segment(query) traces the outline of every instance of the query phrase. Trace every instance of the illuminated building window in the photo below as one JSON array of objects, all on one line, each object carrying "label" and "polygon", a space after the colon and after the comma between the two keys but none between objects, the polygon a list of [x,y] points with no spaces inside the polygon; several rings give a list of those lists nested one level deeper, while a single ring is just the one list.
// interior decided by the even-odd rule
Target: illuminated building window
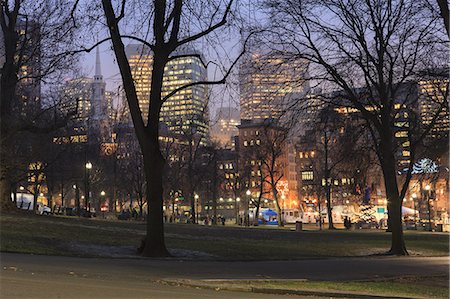
[{"label": "illuminated building window", "polygon": [[400,131],[395,133],[395,137],[400,138],[408,137],[408,132],[406,131]]},{"label": "illuminated building window", "polygon": [[313,171],[303,171],[301,174],[302,180],[305,181],[309,181],[313,180],[314,176],[313,175]]}]

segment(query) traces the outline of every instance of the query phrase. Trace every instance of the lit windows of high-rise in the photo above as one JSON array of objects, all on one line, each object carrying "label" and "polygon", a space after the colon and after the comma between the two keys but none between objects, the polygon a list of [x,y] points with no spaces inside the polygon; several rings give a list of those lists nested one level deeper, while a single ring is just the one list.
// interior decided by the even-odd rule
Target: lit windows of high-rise
[{"label": "lit windows of high-rise", "polygon": [[[194,85],[177,92],[166,100],[162,106],[160,116],[160,121],[166,125],[171,133],[178,134],[184,134],[193,132],[207,138],[209,134],[208,92],[206,85]],[[173,58],[166,64],[161,97],[163,98],[175,90],[185,85],[196,82],[205,81],[207,77],[206,67],[202,60],[202,56],[193,50],[189,49],[175,54]],[[148,117],[151,79],[153,58],[151,52],[144,49],[138,45],[128,45],[126,50],[137,92],[140,107],[144,121],[146,122]]]},{"label": "lit windows of high-rise", "polygon": [[302,93],[305,88],[307,69],[307,65],[303,60],[293,61],[287,61],[280,56],[275,54],[261,54],[249,54],[245,56],[239,70],[240,97],[241,119],[245,119],[254,120],[272,118],[280,118],[286,105],[286,95],[293,93]]}]

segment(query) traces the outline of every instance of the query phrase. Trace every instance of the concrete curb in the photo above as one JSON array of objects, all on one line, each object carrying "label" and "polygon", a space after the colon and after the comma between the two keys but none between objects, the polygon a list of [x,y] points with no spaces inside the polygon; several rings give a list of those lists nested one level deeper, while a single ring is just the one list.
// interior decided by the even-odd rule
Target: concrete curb
[{"label": "concrete curb", "polygon": [[[158,280],[157,282],[170,285],[207,289],[219,291],[223,290],[226,291],[230,291],[247,292],[278,295],[289,295],[312,296],[336,298],[349,298],[372,299],[426,299],[423,297],[408,297],[388,296],[376,295],[364,293],[339,291],[317,290],[297,290],[287,289],[265,288],[246,286],[241,285],[241,286],[214,285],[214,280],[209,280],[201,281],[178,279],[180,280],[166,279]],[[220,280],[215,281],[219,282]]]}]

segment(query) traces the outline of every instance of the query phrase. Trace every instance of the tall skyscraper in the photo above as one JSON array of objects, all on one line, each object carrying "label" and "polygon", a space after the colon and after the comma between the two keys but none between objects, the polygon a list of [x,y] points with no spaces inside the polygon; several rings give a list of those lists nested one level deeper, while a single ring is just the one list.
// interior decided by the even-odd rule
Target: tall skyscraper
[{"label": "tall skyscraper", "polygon": [[284,111],[289,107],[289,103],[286,103],[286,95],[294,93],[301,93],[305,88],[306,81],[304,80],[307,74],[307,65],[303,60],[292,61],[288,61],[279,55],[270,53],[266,54],[257,53],[253,53],[245,56],[239,68],[240,96],[241,119],[256,120],[261,120],[271,118],[277,119],[281,117]]},{"label": "tall skyscraper", "polygon": [[[448,96],[448,70],[435,70],[437,74],[428,78],[418,82],[418,93],[419,109],[421,124],[425,127],[429,126],[441,105],[449,101],[445,98]],[[433,127],[430,132],[431,139],[435,139],[448,138],[450,129],[449,114],[448,104],[447,104],[441,109]]]},{"label": "tall skyscraper", "polygon": [[219,142],[222,146],[227,147],[233,147],[234,138],[233,137],[238,135],[239,131],[237,127],[240,123],[240,119],[239,110],[233,107],[222,107],[217,109],[216,114],[211,127],[211,136],[214,141]]},{"label": "tall skyscraper", "polygon": [[[207,138],[209,134],[209,120],[207,87],[204,85],[195,85],[179,91],[165,101],[162,107],[159,121],[164,123],[172,133],[177,134],[195,133]],[[192,49],[185,49],[174,54],[174,57],[167,64],[165,70],[162,93],[161,94],[162,98],[178,88],[190,83],[204,81],[207,79],[207,75],[206,66],[203,62],[202,55]],[[126,51],[134,79],[139,101],[139,105],[145,122],[148,116],[150,89],[153,57],[150,51],[147,51],[138,45],[130,45],[126,47]]]},{"label": "tall skyscraper", "polygon": [[147,123],[147,121],[149,110],[149,106],[150,90],[152,70],[153,58],[151,51],[147,48],[140,45],[131,44],[126,46],[126,53],[132,73],[133,78],[135,85],[137,95],[144,123]]},{"label": "tall skyscraper", "polygon": [[66,81],[63,87],[62,93],[62,102],[61,104],[63,113],[68,114],[74,114],[73,120],[81,126],[85,127],[90,113],[92,90],[92,86],[93,78],[82,77]]}]

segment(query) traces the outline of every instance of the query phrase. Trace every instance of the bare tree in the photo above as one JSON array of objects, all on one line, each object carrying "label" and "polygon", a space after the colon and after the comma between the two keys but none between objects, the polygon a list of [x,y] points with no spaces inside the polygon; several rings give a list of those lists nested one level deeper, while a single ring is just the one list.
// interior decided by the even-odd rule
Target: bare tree
[{"label": "bare tree", "polygon": [[[407,87],[407,82],[420,79],[419,70],[432,65],[439,65],[438,58],[448,50],[448,44],[440,42],[447,36],[438,20],[439,16],[432,12],[424,1],[345,1],[335,0],[322,2],[306,1],[268,1],[275,31],[272,42],[278,47],[285,47],[286,55],[305,59],[310,62],[311,78],[320,82],[326,88],[341,91],[342,95],[339,100],[332,101],[335,105],[347,107],[357,112],[366,123],[382,169],[387,198],[392,240],[389,253],[403,255],[407,253],[403,236],[401,212],[402,201],[408,188],[415,156],[415,148],[434,125],[440,112],[448,105],[448,101],[441,101],[435,111],[428,126],[420,131],[408,130],[407,137],[410,143],[409,150],[409,164],[402,185],[397,177],[398,153],[399,147],[394,126],[400,107],[413,107],[414,97],[410,95],[412,89]],[[434,53],[435,57],[430,57],[429,53]]]},{"label": "bare tree", "polygon": [[283,226],[281,215],[282,211],[280,198],[278,189],[280,180],[283,178],[287,163],[285,155],[286,154],[287,144],[288,130],[274,123],[272,119],[266,119],[262,127],[261,138],[261,143],[258,156],[261,163],[261,168],[262,172],[261,176],[265,176],[265,183],[269,186],[277,211],[277,218],[278,226]]},{"label": "bare tree", "polygon": [[11,187],[14,183],[14,171],[23,166],[14,165],[14,160],[11,154],[15,151],[15,147],[21,142],[20,133],[24,131],[34,133],[51,131],[65,124],[65,117],[56,117],[57,113],[47,113],[53,111],[56,106],[49,103],[42,103],[42,84],[57,79],[61,69],[70,70],[68,63],[73,57],[62,54],[71,40],[73,42],[74,29],[69,19],[69,12],[63,1],[53,0],[45,1],[0,1],[0,59],[1,69],[0,92],[1,109],[0,122],[1,131],[0,150],[0,191],[1,209],[11,209]]},{"label": "bare tree", "polygon": [[[205,1],[193,2],[178,0],[168,2],[156,0],[149,6],[146,2],[145,12],[149,24],[149,28],[143,28],[146,33],[143,38],[136,35],[124,36],[120,33],[124,30],[120,23],[130,12],[127,8],[127,4],[134,1],[118,1],[114,3],[110,0],[101,0],[113,48],[120,71],[129,107],[135,130],[143,155],[147,187],[148,214],[147,223],[147,233],[142,253],[145,256],[167,256],[168,252],[165,245],[162,211],[163,201],[163,171],[165,162],[159,146],[159,122],[161,107],[164,102],[178,92],[191,86],[205,84],[223,84],[230,71],[227,71],[222,79],[216,81],[192,82],[174,90],[165,96],[161,96],[165,66],[171,59],[172,53],[179,48],[209,35],[225,25],[229,16],[233,2],[232,0],[226,3]],[[147,121],[143,119],[139,105],[138,98],[129,63],[125,51],[123,40],[126,38],[136,40],[152,50],[153,58],[148,115]],[[195,26],[188,26],[194,22]]]}]

